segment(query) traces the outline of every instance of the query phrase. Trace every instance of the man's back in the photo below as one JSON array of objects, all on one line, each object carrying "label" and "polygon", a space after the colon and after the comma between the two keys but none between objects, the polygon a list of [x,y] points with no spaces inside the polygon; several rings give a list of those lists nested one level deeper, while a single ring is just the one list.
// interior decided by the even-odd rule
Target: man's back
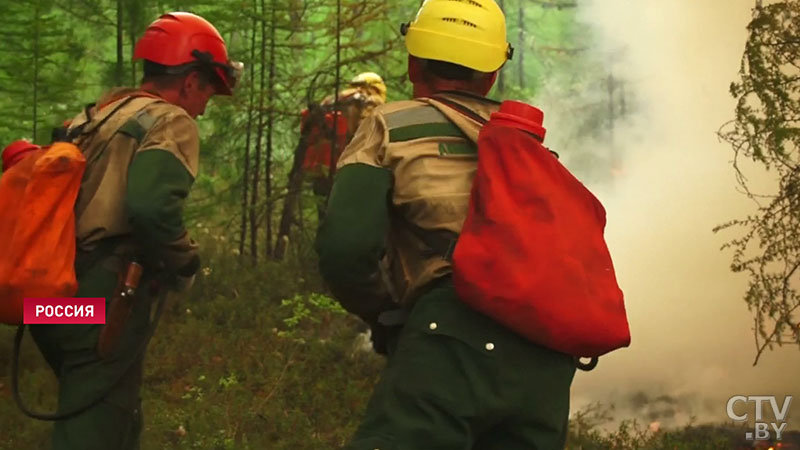
[{"label": "man's back", "polygon": [[[438,255],[420,250],[419,231],[458,234],[466,215],[472,181],[477,163],[477,138],[481,125],[438,101],[428,98],[388,103],[375,109],[373,118],[367,119],[339,161],[339,169],[351,164],[365,164],[387,169],[392,173],[394,180],[391,196],[393,215],[389,240],[388,267],[400,302],[405,302],[413,298],[428,283],[450,272],[450,263]],[[466,106],[486,118],[500,106],[494,101],[463,93],[442,93],[442,97]]]},{"label": "man's back", "polygon": [[[389,362],[371,398],[363,421],[347,450],[368,450],[378,448],[544,450],[563,448],[569,404],[569,388],[576,368],[571,357],[534,344],[465,304],[455,293],[447,257],[466,216],[472,183],[477,167],[476,144],[480,120],[468,111],[458,112],[428,99],[441,95],[476,112],[485,120],[498,106],[482,99],[490,90],[503,64],[514,54],[506,38],[505,16],[493,0],[448,1],[426,0],[412,21],[400,25],[408,55],[408,78],[413,86],[414,101],[388,104],[364,121],[340,161],[327,212],[316,242],[321,273],[342,305],[370,325],[374,349],[388,355]],[[451,90],[470,94],[450,94]]]},{"label": "man's back", "polygon": [[126,199],[128,184],[128,169],[137,153],[151,149],[167,151],[177,159],[193,178],[197,172],[199,146],[196,125],[184,110],[159,98],[134,91],[93,109],[91,120],[87,121],[85,113],[78,115],[72,122],[72,128],[85,124],[81,134],[86,138],[79,138],[78,142],[88,162],[81,192],[76,205],[77,219],[77,235],[79,247],[85,250],[93,248],[97,241],[105,238],[122,236],[132,233],[126,210]]},{"label": "man's back", "polygon": [[366,418],[347,450],[361,450],[396,445],[412,448],[516,449],[539,448],[551,450],[563,445],[570,384],[576,367],[571,357],[532,343],[488,317],[471,309],[457,297],[450,276],[453,267],[438,242],[449,239],[453,246],[466,216],[478,159],[476,143],[481,124],[447,105],[453,101],[486,119],[500,104],[471,94],[445,92],[426,98],[387,104],[376,109],[372,117],[365,120],[340,160],[326,220],[321,228],[317,243],[321,271],[342,304],[371,324],[374,348],[387,353],[390,361],[367,409]]}]

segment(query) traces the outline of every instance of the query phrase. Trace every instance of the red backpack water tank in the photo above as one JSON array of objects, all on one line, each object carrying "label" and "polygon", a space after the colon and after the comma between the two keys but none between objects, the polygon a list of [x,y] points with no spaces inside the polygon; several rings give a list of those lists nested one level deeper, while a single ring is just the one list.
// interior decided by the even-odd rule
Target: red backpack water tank
[{"label": "red backpack water tank", "polygon": [[453,255],[453,274],[456,291],[463,301],[535,343],[575,356],[593,357],[630,344],[630,336],[622,292],[617,283],[612,261],[603,236],[606,219],[605,210],[596,197],[561,164],[542,143],[545,135],[542,111],[523,103],[506,101],[481,130],[478,142],[478,166],[472,189],[469,210]]}]

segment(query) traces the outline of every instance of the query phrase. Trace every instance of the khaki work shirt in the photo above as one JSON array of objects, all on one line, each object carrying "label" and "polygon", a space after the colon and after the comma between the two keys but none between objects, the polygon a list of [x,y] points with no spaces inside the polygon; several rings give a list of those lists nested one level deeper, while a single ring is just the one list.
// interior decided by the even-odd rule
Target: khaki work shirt
[{"label": "khaki work shirt", "polygon": [[[128,169],[135,155],[150,150],[164,150],[175,156],[193,178],[197,176],[199,155],[198,131],[194,120],[180,107],[158,98],[142,96],[121,98],[105,105],[98,111],[96,107],[91,111],[92,118],[76,141],[87,159],[87,167],[76,204],[76,232],[78,248],[87,251],[92,250],[100,239],[129,235],[131,231],[125,208],[125,199],[128,182]],[[194,250],[196,246],[185,234],[169,246],[179,252]],[[72,120],[70,129],[86,122],[86,113],[81,113]]]},{"label": "khaki work shirt", "polygon": [[[423,99],[394,102],[377,107],[372,115],[365,118],[349,146],[345,150],[338,163],[337,170],[349,164],[364,164],[390,170],[394,180],[391,202],[393,214],[383,266],[387,288],[401,304],[413,301],[424,287],[432,281],[452,272],[450,262],[437,255],[432,255],[422,240],[405,224],[409,222],[423,230],[459,233],[466,217],[473,178],[477,167],[477,139],[481,126],[478,122],[435,100]],[[496,102],[465,94],[445,93],[443,97],[467,107],[488,120],[490,114],[500,108]],[[415,138],[421,132],[432,136]]]}]

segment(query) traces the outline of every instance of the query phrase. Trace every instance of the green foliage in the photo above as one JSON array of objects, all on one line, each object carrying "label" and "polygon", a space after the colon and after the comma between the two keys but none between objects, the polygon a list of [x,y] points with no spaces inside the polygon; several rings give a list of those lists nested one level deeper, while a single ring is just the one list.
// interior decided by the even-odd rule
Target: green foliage
[{"label": "green foliage", "polygon": [[77,63],[86,55],[86,45],[77,38],[77,33],[72,30],[69,23],[63,22],[63,15],[53,12],[53,0],[36,0],[28,2],[5,2],[3,10],[3,26],[0,35],[4,44],[0,48],[0,94],[8,100],[0,102],[0,142],[23,137],[43,139],[49,137],[52,126],[59,116],[63,116],[81,91],[81,82],[76,82],[81,76],[81,65]]},{"label": "green foliage", "polygon": [[[731,144],[735,153],[735,166],[740,184],[758,206],[757,214],[721,225],[717,230],[734,227],[743,231],[742,235],[726,244],[733,252],[732,271],[748,273],[750,280],[745,300],[754,314],[757,352],[756,363],[764,350],[788,343],[800,345],[800,296],[795,288],[800,264],[800,151],[800,63],[800,0],[789,0],[755,8],[748,28],[749,34],[740,69],[740,81],[731,85],[730,92],[737,99],[736,118],[720,130],[720,137]],[[778,174],[778,192],[763,194],[752,193],[738,162],[741,157],[752,159]]]},{"label": "green foliage", "polygon": [[734,145],[735,149],[743,155],[761,162],[770,167],[781,165],[796,165],[798,145],[800,141],[800,125],[797,120],[800,109],[800,79],[798,75],[798,56],[800,52],[800,1],[789,0],[755,8],[753,18],[748,26],[749,34],[740,70],[741,80],[731,84],[730,91],[733,97],[737,99],[736,118],[732,130],[723,133],[723,137]]},{"label": "green foliage", "polygon": [[307,320],[316,323],[320,323],[319,314],[329,312],[340,314],[345,314],[346,312],[336,300],[323,294],[313,293],[306,295],[298,294],[289,299],[285,299],[281,301],[281,307],[291,308],[292,314],[283,320],[284,323],[290,330],[295,328],[303,321]]}]

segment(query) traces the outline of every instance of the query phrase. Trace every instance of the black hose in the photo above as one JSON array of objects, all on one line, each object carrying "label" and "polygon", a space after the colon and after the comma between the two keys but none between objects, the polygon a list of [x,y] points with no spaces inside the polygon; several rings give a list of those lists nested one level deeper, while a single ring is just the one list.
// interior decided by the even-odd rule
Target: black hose
[{"label": "black hose", "polygon": [[[25,325],[20,325],[17,329],[15,336],[13,354],[11,366],[11,385],[13,397],[19,408],[26,416],[43,421],[57,421],[70,419],[81,414],[101,402],[122,379],[133,365],[137,358],[134,358],[131,363],[121,374],[117,380],[113,383],[109,389],[81,406],[64,412],[56,413],[41,413],[33,411],[25,405],[20,395],[19,388],[19,358],[21,345],[24,334]],[[160,298],[157,304],[155,315],[148,331],[137,354],[143,354],[153,335],[164,309],[166,301],[166,295]]]},{"label": "black hose", "polygon": [[581,361],[579,357],[575,357],[574,360],[576,365],[578,369],[587,372],[593,370],[597,365],[599,361],[599,357],[592,357],[589,362],[585,363]]}]

